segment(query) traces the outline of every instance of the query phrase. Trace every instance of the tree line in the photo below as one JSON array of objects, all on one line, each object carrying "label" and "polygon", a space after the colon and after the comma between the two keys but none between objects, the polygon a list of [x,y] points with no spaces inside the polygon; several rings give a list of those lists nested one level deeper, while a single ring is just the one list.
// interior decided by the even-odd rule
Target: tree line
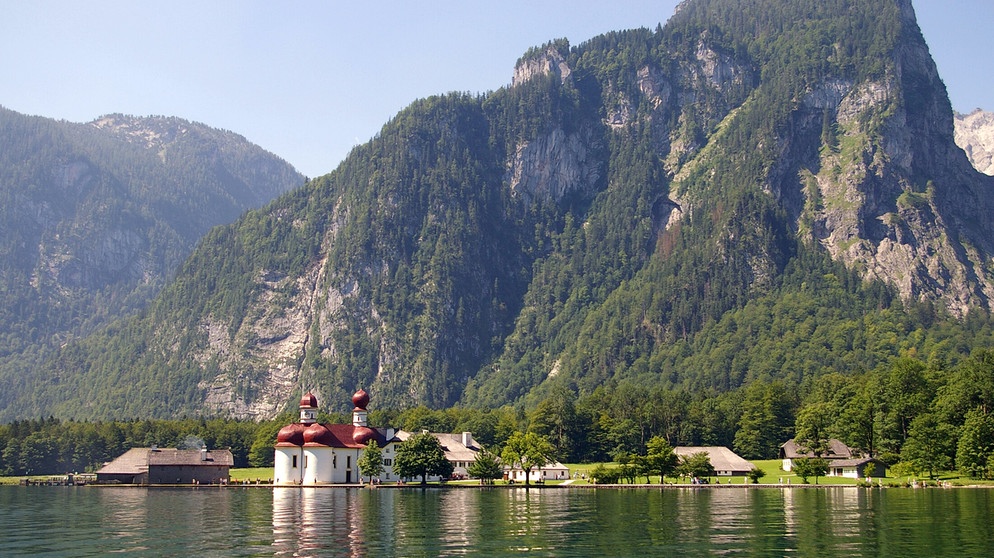
[{"label": "tree line", "polygon": [[[457,407],[436,410],[421,406],[403,410],[375,410],[370,413],[370,423],[416,432],[472,432],[475,439],[495,455],[501,455],[516,436],[531,434],[549,445],[548,457],[565,463],[604,462],[632,463],[652,453],[653,443],[674,446],[728,446],[747,459],[776,459],[781,444],[794,437],[804,447],[816,448],[832,437],[867,455],[875,456],[899,474],[933,475],[942,470],[956,469],[973,478],[994,479],[994,350],[984,349],[953,365],[907,354],[871,370],[851,374],[829,373],[798,385],[781,380],[759,380],[735,390],[715,394],[647,385],[633,381],[609,382],[582,396],[562,385],[528,410],[507,406],[495,409]],[[50,418],[18,421],[0,425],[0,475],[50,474],[94,470],[134,446],[231,448],[236,467],[271,466],[277,430],[294,420],[288,413],[273,420],[260,422],[223,419],[144,420],[79,422]],[[322,422],[348,423],[347,413],[321,414]]]}]

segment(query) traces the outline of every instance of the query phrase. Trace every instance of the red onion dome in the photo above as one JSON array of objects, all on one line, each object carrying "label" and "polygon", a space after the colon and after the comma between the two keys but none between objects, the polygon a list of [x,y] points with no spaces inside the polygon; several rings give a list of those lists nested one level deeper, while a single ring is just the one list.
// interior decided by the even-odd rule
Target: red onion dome
[{"label": "red onion dome", "polygon": [[310,445],[332,446],[334,442],[334,437],[328,428],[319,423],[313,423],[303,433],[303,439],[305,444]]},{"label": "red onion dome", "polygon": [[316,397],[311,393],[309,392],[301,398],[299,405],[301,407],[305,407],[318,408],[318,403]]},{"label": "red onion dome", "polygon": [[375,431],[368,427],[362,426],[355,428],[353,435],[353,441],[358,444],[367,444],[370,440],[374,439],[376,434]]},{"label": "red onion dome", "polygon": [[369,394],[364,390],[360,388],[352,397],[352,401],[355,407],[361,410],[365,410],[369,402]]},{"label": "red onion dome", "polygon": [[299,423],[294,423],[284,427],[278,432],[277,439],[277,444],[286,444],[298,446],[302,446],[304,442],[304,431],[307,426]]}]

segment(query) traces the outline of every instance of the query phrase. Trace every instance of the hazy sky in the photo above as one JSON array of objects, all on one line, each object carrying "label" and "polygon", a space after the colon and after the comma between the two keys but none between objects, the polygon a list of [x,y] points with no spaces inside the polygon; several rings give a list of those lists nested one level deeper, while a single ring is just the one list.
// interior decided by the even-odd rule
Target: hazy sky
[{"label": "hazy sky", "polygon": [[[452,91],[488,92],[509,84],[516,59],[529,48],[563,36],[574,45],[608,31],[639,27],[653,28],[671,17],[677,0],[582,0],[542,2],[513,0],[416,2],[410,1],[206,1],[0,0],[0,105],[19,112],[85,123],[107,113],[177,116],[236,132],[289,161],[309,177],[332,171],[351,148],[370,139],[390,117],[419,97]],[[994,109],[994,0],[913,0],[920,23],[956,110]]]}]

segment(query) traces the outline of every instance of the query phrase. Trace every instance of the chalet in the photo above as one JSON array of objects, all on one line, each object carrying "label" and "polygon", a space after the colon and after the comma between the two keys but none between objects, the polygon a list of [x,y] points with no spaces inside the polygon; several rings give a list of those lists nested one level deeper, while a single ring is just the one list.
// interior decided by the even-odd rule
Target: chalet
[{"label": "chalet", "polygon": [[[836,461],[849,461],[862,457],[838,439],[829,439],[827,451],[823,453],[820,457],[828,461],[831,469]],[[781,468],[785,471],[792,471],[793,459],[806,458],[812,458],[816,457],[814,453],[803,448],[792,439],[784,443],[780,449],[779,456],[782,462]]]},{"label": "chalet", "polygon": [[756,466],[725,447],[715,446],[679,446],[674,448],[674,452],[679,457],[686,457],[703,452],[708,454],[710,462],[715,471],[717,476],[745,476]]},{"label": "chalet", "polygon": [[[535,467],[530,470],[528,477],[529,483],[543,482],[551,480],[565,480],[569,479],[569,469],[558,461],[538,467]],[[525,475],[523,470],[517,462],[512,466],[504,466],[504,479],[516,482],[525,482]]]},{"label": "chalet", "polygon": [[[886,474],[886,464],[876,458],[857,458],[831,461],[828,469],[827,476],[831,476],[853,478],[859,479],[871,477],[884,477]],[[871,463],[874,467],[868,467]]]},{"label": "chalet", "polygon": [[219,484],[228,482],[230,468],[233,466],[233,456],[229,450],[209,450],[205,448],[198,450],[172,449],[153,448],[132,448],[96,472],[96,483],[145,484]]}]

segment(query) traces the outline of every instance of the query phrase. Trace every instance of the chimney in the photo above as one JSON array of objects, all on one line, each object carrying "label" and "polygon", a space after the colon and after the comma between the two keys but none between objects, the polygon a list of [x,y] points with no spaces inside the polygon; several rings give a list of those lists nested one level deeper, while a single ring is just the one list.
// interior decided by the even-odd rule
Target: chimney
[{"label": "chimney", "polygon": [[471,432],[462,432],[462,445],[468,448],[475,446],[474,441]]},{"label": "chimney", "polygon": [[200,455],[200,459],[203,463],[203,461],[208,461],[208,451],[206,445],[201,446]]}]

